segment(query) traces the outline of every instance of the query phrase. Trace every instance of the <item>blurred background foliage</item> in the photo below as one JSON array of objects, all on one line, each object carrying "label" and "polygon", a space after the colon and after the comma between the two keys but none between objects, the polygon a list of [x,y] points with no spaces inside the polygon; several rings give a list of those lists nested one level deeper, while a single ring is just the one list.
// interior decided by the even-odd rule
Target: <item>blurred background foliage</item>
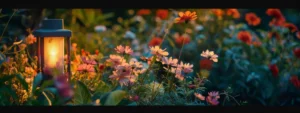
[{"label": "blurred background foliage", "polygon": [[[227,26],[224,28],[216,25],[221,25],[223,21],[203,22],[199,22],[199,24],[207,27],[194,34],[190,33],[192,42],[184,46],[182,60],[185,62],[193,63],[195,72],[190,76],[197,76],[197,74],[208,77],[210,82],[204,85],[208,89],[205,93],[212,91],[227,91],[234,95],[240,95],[235,98],[241,102],[246,101],[252,104],[275,105],[274,98],[278,100],[282,105],[300,104],[299,91],[289,87],[280,89],[277,87],[292,86],[287,82],[290,75],[299,75],[299,60],[291,59],[292,49],[299,45],[299,40],[294,40],[289,45],[281,46],[277,42],[271,41],[266,38],[267,31],[274,30],[268,25],[272,18],[265,13],[266,9],[239,9],[241,17],[232,21],[228,21],[227,25],[234,23],[238,23],[233,30]],[[165,25],[156,21],[155,17],[157,9],[150,9],[151,13],[142,18],[144,19],[136,18],[136,13],[141,9],[0,9],[0,31],[3,31],[0,38],[1,45],[11,46],[15,41],[23,40],[26,36],[39,27],[41,20],[48,18],[59,18],[64,19],[65,28],[72,30],[73,34],[72,38],[72,42],[77,44],[79,48],[92,53],[98,50],[105,56],[109,55],[117,45],[130,45],[136,51],[140,52],[138,56],[142,55],[147,56],[147,52],[144,51],[153,37],[163,37]],[[178,56],[179,52],[178,45],[173,40],[173,34],[179,33],[180,37],[186,30],[184,25],[173,25],[173,28],[169,30],[170,34],[166,36],[162,46],[167,49],[171,56]],[[209,67],[213,67],[211,71],[204,70],[200,69],[201,52],[207,49],[215,51],[219,56],[219,62]],[[242,30],[248,30],[261,40],[263,47],[259,47],[249,46],[236,40],[236,34]],[[300,9],[280,9],[287,21],[299,27],[300,25]],[[246,25],[245,14],[249,12],[253,12],[261,18],[261,24],[255,27]],[[272,73],[268,66],[273,63],[277,63],[280,70],[281,79],[272,78]],[[167,9],[172,13],[168,16],[172,22],[172,18],[178,16],[176,10],[190,10],[188,9]],[[198,9],[196,15],[206,15],[208,9]],[[96,26],[105,26],[106,32],[96,31]],[[286,36],[287,32],[281,30],[280,32]],[[271,48],[276,48],[277,51],[273,52]],[[4,46],[0,46],[0,50],[4,48]],[[34,52],[34,46],[30,49]],[[290,69],[293,65],[296,69]],[[193,28],[192,24],[187,27]],[[140,46],[135,48],[136,43]],[[298,63],[297,65],[291,62]]]}]

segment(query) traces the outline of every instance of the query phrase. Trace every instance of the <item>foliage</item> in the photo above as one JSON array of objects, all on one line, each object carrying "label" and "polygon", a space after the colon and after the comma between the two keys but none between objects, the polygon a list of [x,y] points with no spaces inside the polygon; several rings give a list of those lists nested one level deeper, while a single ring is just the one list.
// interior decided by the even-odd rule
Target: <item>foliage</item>
[{"label": "foliage", "polygon": [[[226,106],[255,105],[262,105],[266,106],[277,105],[283,106],[290,105],[299,105],[300,101],[299,93],[300,83],[299,77],[300,55],[300,33],[297,27],[289,20],[287,15],[278,9],[266,9],[264,17],[252,12],[242,13],[243,9],[194,9],[190,11],[183,9],[174,10],[170,9],[148,9],[128,10],[125,18],[112,13],[105,13],[98,9],[44,9],[40,10],[14,9],[0,9],[1,34],[0,40],[0,91],[0,104],[4,106],[15,105],[39,105],[43,106],[64,105],[93,105],[108,106],[123,105],[127,106],[150,105],[188,105],[211,106],[215,105]],[[71,65],[71,74],[64,72],[55,71],[50,67],[41,70],[37,68],[38,60],[34,46],[37,44],[32,32],[37,29],[40,22],[44,17],[63,18],[65,22],[65,28],[72,30]],[[57,65],[56,70],[67,67]],[[116,17],[117,23],[109,21]],[[269,23],[266,28],[262,23]],[[71,80],[67,80],[67,76],[71,76]],[[272,20],[262,19],[266,17]]]}]

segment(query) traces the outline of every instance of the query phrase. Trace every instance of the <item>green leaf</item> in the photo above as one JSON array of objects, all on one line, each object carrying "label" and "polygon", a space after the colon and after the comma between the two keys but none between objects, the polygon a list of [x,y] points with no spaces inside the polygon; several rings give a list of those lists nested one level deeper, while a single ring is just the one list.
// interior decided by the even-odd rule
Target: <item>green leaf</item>
[{"label": "green leaf", "polygon": [[14,78],[16,76],[14,75],[5,75],[5,76],[0,78],[0,84],[6,83],[5,82],[10,80]]},{"label": "green leaf", "polygon": [[107,100],[106,100],[104,105],[113,106],[118,105],[121,101],[126,95],[127,93],[125,91],[121,90],[117,90],[112,92],[111,92],[108,97]]},{"label": "green leaf", "polygon": [[35,92],[36,89],[39,84],[41,83],[42,79],[42,73],[38,73],[34,79],[33,81],[32,92]]},{"label": "green leaf", "polygon": [[28,85],[25,80],[23,76],[21,74],[17,74],[17,78],[18,80],[25,89],[27,92],[29,90]]},{"label": "green leaf", "polygon": [[0,53],[0,65],[4,62],[5,62],[6,59],[4,54]]},{"label": "green leaf", "polygon": [[76,85],[74,99],[74,104],[89,104],[91,101],[91,95],[88,89],[85,84],[79,81],[78,80]]},{"label": "green leaf", "polygon": [[54,81],[52,80],[46,80],[48,81],[44,81],[43,83],[40,87],[41,90],[45,89],[45,88],[54,84]]},{"label": "green leaf", "polygon": [[7,87],[1,87],[1,89],[0,89],[2,94],[6,92],[8,95],[9,93],[9,97],[5,97],[8,98],[12,97],[14,101],[18,103],[18,97],[16,93],[17,92],[12,89],[12,88],[5,86]]},{"label": "green leaf", "polygon": [[110,92],[112,90],[111,87],[107,85],[104,81],[100,80],[100,81],[97,87],[95,92],[98,93],[102,93],[100,94]]},{"label": "green leaf", "polygon": [[128,104],[128,106],[137,106],[137,103],[135,102],[131,102],[133,103]]},{"label": "green leaf", "polygon": [[174,44],[173,40],[169,39],[171,38],[166,38],[171,46],[174,48],[175,48],[175,44]]},{"label": "green leaf", "polygon": [[56,88],[50,87],[52,88],[45,88],[44,91],[46,91],[50,92],[54,94],[58,94],[56,93],[58,92]]},{"label": "green leaf", "polygon": [[0,14],[0,18],[2,18],[7,16],[9,15]]}]

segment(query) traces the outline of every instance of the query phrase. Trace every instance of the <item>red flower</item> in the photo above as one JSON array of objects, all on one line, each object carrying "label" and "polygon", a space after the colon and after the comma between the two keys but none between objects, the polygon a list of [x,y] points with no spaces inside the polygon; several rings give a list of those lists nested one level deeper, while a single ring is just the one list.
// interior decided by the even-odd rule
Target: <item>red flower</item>
[{"label": "red flower", "polygon": [[283,15],[280,10],[281,9],[277,9],[269,8],[271,9],[267,9],[266,14],[269,16],[271,16],[275,18],[276,19],[280,20],[285,21],[285,19]]},{"label": "red flower", "polygon": [[162,9],[160,9],[156,11],[156,16],[160,18],[161,19],[167,19],[168,15],[168,10]]},{"label": "red flower", "polygon": [[276,26],[280,26],[285,23],[286,19],[285,21],[285,18],[281,12],[280,9],[275,9],[271,8],[267,10],[266,13],[268,16],[272,16],[273,18],[269,24],[270,26],[274,26],[272,25]]},{"label": "red flower", "polygon": [[272,73],[272,74],[274,77],[278,77],[279,71],[279,70],[276,64],[273,64],[269,65],[269,68]]},{"label": "red flower", "polygon": [[252,36],[251,36],[250,32],[246,31],[240,31],[237,36],[238,39],[247,44],[251,44],[252,40]]},{"label": "red flower", "polygon": [[240,14],[238,10],[236,9],[228,9],[227,12],[228,17],[229,16],[233,16],[231,17],[238,19],[236,18],[240,18]]},{"label": "red flower", "polygon": [[137,15],[143,16],[144,15],[148,15],[152,12],[148,9],[140,9],[137,13]]},{"label": "red flower", "polygon": [[285,22],[285,20],[273,18],[270,22],[269,25],[270,26],[282,26]]},{"label": "red flower", "polygon": [[156,46],[161,44],[163,40],[161,39],[163,38],[155,37],[151,39],[148,45],[151,47]]},{"label": "red flower", "polygon": [[296,27],[294,24],[290,23],[286,23],[282,25],[284,26],[283,27],[287,28],[291,31],[290,32],[294,33],[294,32],[298,31],[297,25]]},{"label": "red flower", "polygon": [[98,66],[100,71],[103,71],[105,67],[103,64],[99,64],[99,66]]},{"label": "red flower", "polygon": [[298,58],[300,58],[300,47],[296,48],[293,50],[294,55]]},{"label": "red flower", "polygon": [[86,55],[86,53],[84,49],[81,49],[81,55],[84,56]]},{"label": "red flower", "polygon": [[300,89],[300,79],[299,81],[298,76],[294,75],[290,77],[290,81],[295,87]]},{"label": "red flower", "polygon": [[210,70],[212,68],[213,62],[210,60],[206,58],[201,60],[200,61],[200,68],[203,69]]},{"label": "red flower", "polygon": [[180,17],[175,18],[174,22],[177,23],[181,23],[185,22],[186,23],[192,20],[196,20],[197,18],[196,12],[186,11],[184,12],[179,12],[178,15]]},{"label": "red flower", "polygon": [[95,54],[98,55],[99,54],[99,50],[97,50],[99,49],[95,50]]},{"label": "red flower", "polygon": [[176,42],[177,46],[181,47],[186,44],[190,43],[190,38],[189,37],[181,36],[179,38],[178,36],[175,40],[175,44]]},{"label": "red flower", "polygon": [[255,13],[247,13],[245,17],[245,18],[249,25],[256,26],[260,24],[261,20]]},{"label": "red flower", "polygon": [[224,15],[224,11],[221,9],[212,9],[213,14],[217,16],[218,17],[222,17]]}]

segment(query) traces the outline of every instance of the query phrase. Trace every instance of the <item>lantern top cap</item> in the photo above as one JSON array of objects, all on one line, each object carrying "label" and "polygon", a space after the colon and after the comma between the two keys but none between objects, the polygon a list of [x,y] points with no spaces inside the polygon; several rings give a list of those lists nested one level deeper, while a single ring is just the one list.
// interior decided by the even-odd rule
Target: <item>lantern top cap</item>
[{"label": "lantern top cap", "polygon": [[42,24],[41,27],[33,32],[34,36],[39,37],[67,37],[71,37],[72,33],[70,30],[64,29],[64,24],[63,19],[46,19],[44,20],[43,20],[41,24]]},{"label": "lantern top cap", "polygon": [[40,29],[48,29],[51,30],[49,29],[53,30],[60,29],[64,29],[64,26],[63,19],[46,19],[42,21],[42,25]]}]

